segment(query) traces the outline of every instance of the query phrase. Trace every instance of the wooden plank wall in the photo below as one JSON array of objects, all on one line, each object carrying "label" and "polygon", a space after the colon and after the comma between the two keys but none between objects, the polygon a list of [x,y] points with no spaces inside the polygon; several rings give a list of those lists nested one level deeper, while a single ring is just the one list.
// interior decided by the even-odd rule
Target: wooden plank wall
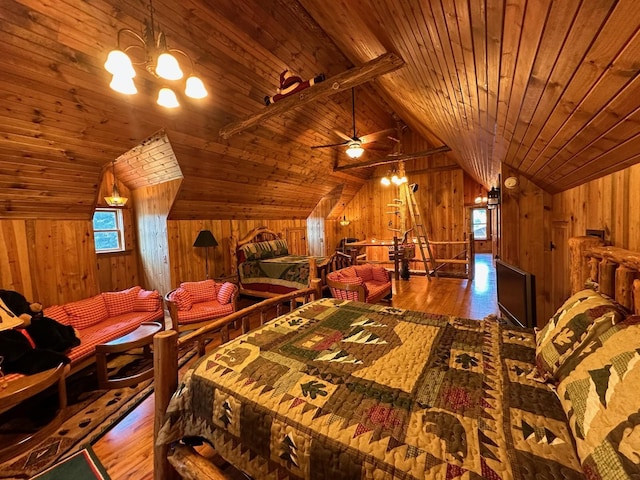
[{"label": "wooden plank wall", "polygon": [[30,300],[40,302],[46,306],[85,298],[99,293],[97,266],[91,222],[87,220],[47,220],[23,219],[21,220],[0,220],[0,287],[18,291]]},{"label": "wooden plank wall", "polygon": [[205,248],[194,248],[193,243],[199,231],[205,229],[211,230],[218,243],[218,247],[209,249],[209,258],[210,278],[222,278],[230,275],[231,261],[229,245],[229,239],[233,234],[237,239],[256,227],[265,226],[279,233],[284,239],[287,228],[294,228],[307,227],[306,220],[212,220],[168,220],[167,225],[169,244],[169,259],[171,288],[175,288],[180,283],[186,281],[196,281],[205,279]]},{"label": "wooden plank wall", "polygon": [[550,286],[552,255],[550,248],[550,214],[552,198],[549,194],[516,172],[503,165],[503,179],[513,175],[519,179],[518,188],[510,190],[502,188],[500,214],[502,219],[500,245],[500,256],[502,260],[534,274],[536,278],[537,327],[544,326],[553,313],[549,299],[551,298]]},{"label": "wooden plank wall", "polygon": [[155,289],[163,294],[171,289],[171,275],[169,265],[169,241],[167,225],[167,217],[173,202],[176,196],[182,180],[175,180],[157,185],[143,187],[135,190],[134,195],[136,218],[136,229],[138,236],[138,245],[140,272],[140,284],[148,289]]}]

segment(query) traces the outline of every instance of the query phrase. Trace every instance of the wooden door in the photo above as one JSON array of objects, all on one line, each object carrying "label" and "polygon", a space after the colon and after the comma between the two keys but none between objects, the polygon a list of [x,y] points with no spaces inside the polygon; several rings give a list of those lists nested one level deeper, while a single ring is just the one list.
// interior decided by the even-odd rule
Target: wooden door
[{"label": "wooden door", "polygon": [[551,266],[552,270],[551,275],[551,308],[554,313],[570,295],[571,289],[568,264],[569,254],[568,248],[569,222],[556,220],[552,222],[551,245]]},{"label": "wooden door", "polygon": [[307,227],[290,227],[286,229],[286,239],[288,247],[289,253],[293,255],[308,255],[307,236]]}]

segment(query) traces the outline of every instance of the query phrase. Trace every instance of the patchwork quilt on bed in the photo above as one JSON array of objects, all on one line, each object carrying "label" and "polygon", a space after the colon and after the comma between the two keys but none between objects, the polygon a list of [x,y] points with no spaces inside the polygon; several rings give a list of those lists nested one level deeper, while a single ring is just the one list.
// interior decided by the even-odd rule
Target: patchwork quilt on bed
[{"label": "patchwork quilt on bed", "polygon": [[545,385],[526,378],[534,366],[535,346],[533,331],[508,327],[491,320],[477,321],[333,299],[323,299],[308,304],[216,349],[188,372],[170,404],[159,440],[161,444],[192,436],[206,438],[225,459],[257,479],[465,479],[583,479],[563,410],[555,394]]},{"label": "patchwork quilt on bed", "polygon": [[[309,287],[309,256],[284,255],[284,256],[245,261],[239,265],[240,281],[245,288],[250,288],[251,285],[262,284],[269,286],[276,286],[285,287],[291,290],[302,289]],[[318,264],[323,261],[326,257],[315,257]]]}]

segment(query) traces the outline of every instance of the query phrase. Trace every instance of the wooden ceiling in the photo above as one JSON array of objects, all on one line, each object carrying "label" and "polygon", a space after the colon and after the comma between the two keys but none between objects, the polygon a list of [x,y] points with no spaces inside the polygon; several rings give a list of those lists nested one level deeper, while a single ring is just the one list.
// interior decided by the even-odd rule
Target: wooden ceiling
[{"label": "wooden ceiling", "polygon": [[[118,28],[140,31],[149,14],[147,0],[3,0],[0,16],[0,217],[35,217],[90,218],[104,167],[162,129],[174,153],[162,149],[158,157],[124,156],[135,159],[139,168],[130,173],[122,162],[116,175],[130,188],[156,183],[157,179],[184,177],[170,218],[306,218],[318,202],[333,191],[341,191],[340,204],[349,200],[373,172],[373,168],[333,171],[349,162],[341,148],[310,149],[315,145],[341,142],[335,130],[351,134],[351,93],[347,90],[276,115],[224,140],[220,129],[265,110],[264,97],[275,93],[280,73],[287,68],[306,79],[322,72],[330,80],[389,52],[405,61],[402,67],[355,88],[358,136],[394,127],[398,118],[426,141],[425,147],[449,146],[447,155],[487,188],[497,184],[502,161],[553,194],[638,162],[640,149],[640,42],[637,0],[302,0],[154,0],[155,19],[168,38],[169,46],[187,51],[210,93],[206,99],[195,101],[180,97],[182,107],[170,111],[154,104],[160,82],[139,68],[136,80],[138,95],[120,95],[109,88],[110,75],[102,68],[108,52],[115,47]],[[369,151],[359,161],[378,158],[384,153]],[[155,179],[143,179],[145,163]]]}]

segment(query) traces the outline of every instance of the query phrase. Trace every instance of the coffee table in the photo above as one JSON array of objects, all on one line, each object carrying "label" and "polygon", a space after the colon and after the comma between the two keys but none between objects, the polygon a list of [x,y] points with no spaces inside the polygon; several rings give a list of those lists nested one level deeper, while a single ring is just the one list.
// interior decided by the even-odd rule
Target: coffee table
[{"label": "coffee table", "polygon": [[143,347],[144,354],[147,356],[151,355],[150,347],[153,341],[153,336],[164,328],[157,322],[143,322],[138,328],[130,333],[111,341],[101,344],[96,345],[96,364],[99,388],[104,389],[109,389],[127,387],[148,379],[153,377],[153,366],[141,372],[125,377],[109,378],[107,367],[107,354],[123,353],[134,348]]}]

